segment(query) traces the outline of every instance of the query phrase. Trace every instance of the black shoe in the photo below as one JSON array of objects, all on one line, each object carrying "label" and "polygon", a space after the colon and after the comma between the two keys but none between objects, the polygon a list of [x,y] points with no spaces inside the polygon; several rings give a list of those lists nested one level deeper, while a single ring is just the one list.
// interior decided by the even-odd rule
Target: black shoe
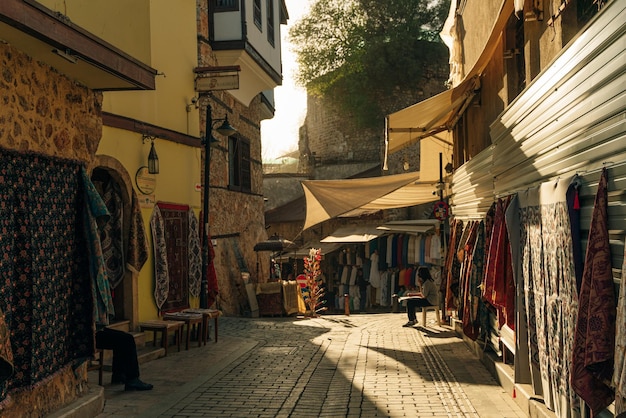
[{"label": "black shoe", "polygon": [[111,378],[111,384],[114,385],[126,383],[126,376],[122,373],[118,374],[114,373]]},{"label": "black shoe", "polygon": [[136,378],[126,382],[125,387],[125,391],[143,391],[152,390],[154,385],[143,382],[137,378]]}]

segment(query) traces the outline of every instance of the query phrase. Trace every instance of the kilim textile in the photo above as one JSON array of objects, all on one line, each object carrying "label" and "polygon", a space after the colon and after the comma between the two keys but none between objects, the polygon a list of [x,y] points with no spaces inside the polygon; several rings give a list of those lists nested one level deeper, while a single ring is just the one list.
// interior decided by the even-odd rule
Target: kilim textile
[{"label": "kilim textile", "polygon": [[[158,202],[157,206],[161,215],[162,227],[153,232],[155,247],[155,259],[160,259],[164,253],[167,260],[167,272],[160,271],[164,267],[162,263],[155,263],[155,274],[158,280],[166,274],[168,283],[167,297],[160,308],[162,312],[174,312],[189,308],[189,286],[188,282],[189,262],[188,256],[189,230],[188,206],[168,203]],[[157,288],[161,286],[157,282]],[[157,237],[156,234],[163,234]]]},{"label": "kilim textile", "polygon": [[109,220],[103,224],[100,230],[100,239],[102,247],[104,260],[109,280],[112,290],[123,281],[125,269],[123,238],[123,201],[120,188],[117,182],[110,179],[104,187],[102,195],[104,201],[110,215]]},{"label": "kilim textile", "polygon": [[140,207],[139,200],[133,188],[132,193],[132,197],[128,243],[126,262],[126,267],[134,273],[138,273],[146,262],[148,257],[149,246]]},{"label": "kilim textile", "polygon": [[461,236],[463,232],[463,221],[455,219],[450,227],[451,231],[450,244],[446,258],[444,269],[444,274],[445,280],[442,280],[442,291],[445,296],[444,308],[447,310],[455,310],[457,306],[456,296],[458,296],[459,277],[461,265],[457,257],[457,249],[461,241]]},{"label": "kilim textile", "polygon": [[586,403],[595,415],[613,402],[615,392],[604,382],[610,382],[613,376],[613,366],[615,342],[616,310],[608,229],[608,220],[607,207],[608,203],[607,190],[608,175],[605,167],[601,175],[595,200],[583,270],[582,282],[579,297],[579,309],[575,333],[571,383],[575,391]]},{"label": "kilim textile", "polygon": [[[209,230],[209,234],[206,236],[208,249],[206,273],[207,279],[207,306],[210,307],[215,303],[219,292],[217,276],[214,263],[215,257],[215,252]],[[202,246],[202,240],[204,237],[204,225],[201,223],[199,227],[200,242]],[[203,214],[201,210],[200,216],[203,220]]]},{"label": "kilim textile", "polygon": [[169,272],[165,236],[165,227],[160,208],[158,205],[154,207],[150,222],[153,240],[154,258],[155,284],[154,295],[157,308],[161,310],[169,295]]},{"label": "kilim textile", "polygon": [[[86,246],[81,215],[83,208],[83,189],[80,165],[75,162],[28,154],[0,150],[0,247],[4,249],[0,261],[0,309],[4,314],[4,321],[10,337],[2,330],[2,345],[9,340],[15,371],[7,381],[0,380],[0,401],[6,401],[11,391],[32,388],[78,359],[89,357],[93,353],[92,305]],[[8,349],[2,348],[4,357]]]},{"label": "kilim textile", "polygon": [[621,273],[621,279],[617,310],[617,318],[615,356],[615,364],[612,382],[615,392],[615,414],[617,415],[626,412],[626,242],[624,248],[624,255]]},{"label": "kilim textile", "polygon": [[188,237],[189,271],[189,291],[192,296],[199,297],[201,288],[201,272],[202,268],[201,251],[199,234],[198,221],[193,210],[189,208],[188,215],[189,233]]},{"label": "kilim textile", "polygon": [[578,309],[571,234],[566,198],[566,192],[571,182],[561,179],[555,182],[548,182],[518,193],[519,211],[519,226],[511,225],[512,229],[519,230],[519,255],[522,265],[521,283],[524,287],[524,296],[529,336],[520,336],[529,342],[529,358],[535,394],[543,396],[545,405],[559,417],[576,417],[580,415],[579,407],[580,403],[570,384],[570,360],[573,352],[574,330]]},{"label": "kilim textile", "polygon": [[617,301],[617,324],[615,336],[615,365],[613,373],[613,386],[615,389],[615,416],[626,411],[626,321],[623,320],[626,318],[626,243],[624,246],[624,258],[622,262],[622,278],[619,289],[619,297]]},{"label": "kilim textile", "polygon": [[83,185],[84,201],[83,220],[89,258],[89,272],[90,272],[93,303],[93,317],[96,323],[104,325],[108,325],[111,318],[114,317],[114,309],[111,291],[110,283],[108,279],[103,250],[101,245],[99,227],[97,226],[109,220],[109,214],[104,202],[84,169],[81,169],[81,177]]}]

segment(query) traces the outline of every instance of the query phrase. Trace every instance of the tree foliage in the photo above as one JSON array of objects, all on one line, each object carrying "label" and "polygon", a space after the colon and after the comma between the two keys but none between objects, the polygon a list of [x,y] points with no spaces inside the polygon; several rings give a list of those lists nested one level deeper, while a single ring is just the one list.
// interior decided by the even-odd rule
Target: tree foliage
[{"label": "tree foliage", "polygon": [[309,92],[332,100],[363,123],[379,117],[383,114],[377,103],[380,94],[388,94],[395,89],[415,89],[419,86],[423,69],[429,64],[440,64],[447,60],[447,50],[438,36],[448,12],[450,0],[389,0],[382,2],[378,0],[316,0],[309,13],[290,30],[289,36],[295,47],[299,69],[297,76],[298,83],[306,87]]}]

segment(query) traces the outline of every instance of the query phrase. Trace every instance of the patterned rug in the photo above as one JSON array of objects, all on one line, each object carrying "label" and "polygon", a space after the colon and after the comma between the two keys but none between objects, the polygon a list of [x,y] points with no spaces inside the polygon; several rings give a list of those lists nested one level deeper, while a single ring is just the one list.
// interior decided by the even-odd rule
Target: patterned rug
[{"label": "patterned rug", "polygon": [[155,260],[164,260],[167,262],[155,262],[155,271],[156,283],[155,298],[162,313],[178,311],[189,307],[189,285],[188,280],[189,266],[188,262],[189,224],[189,206],[158,202],[151,221],[155,255]]}]

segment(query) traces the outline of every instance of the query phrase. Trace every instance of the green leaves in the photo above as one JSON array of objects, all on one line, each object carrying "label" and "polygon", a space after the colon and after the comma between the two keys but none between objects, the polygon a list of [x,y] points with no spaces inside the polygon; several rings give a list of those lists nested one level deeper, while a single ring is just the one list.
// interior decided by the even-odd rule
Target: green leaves
[{"label": "green leaves", "polygon": [[434,64],[439,65],[447,61],[447,50],[439,38],[439,32],[448,14],[450,0],[389,0],[382,2],[378,0],[316,0],[309,13],[290,30],[289,35],[295,47],[299,69],[296,77],[298,83],[306,87],[309,93],[332,99],[340,108],[366,124],[380,123],[384,114],[376,98],[399,89],[415,89],[419,85],[424,68]]}]

